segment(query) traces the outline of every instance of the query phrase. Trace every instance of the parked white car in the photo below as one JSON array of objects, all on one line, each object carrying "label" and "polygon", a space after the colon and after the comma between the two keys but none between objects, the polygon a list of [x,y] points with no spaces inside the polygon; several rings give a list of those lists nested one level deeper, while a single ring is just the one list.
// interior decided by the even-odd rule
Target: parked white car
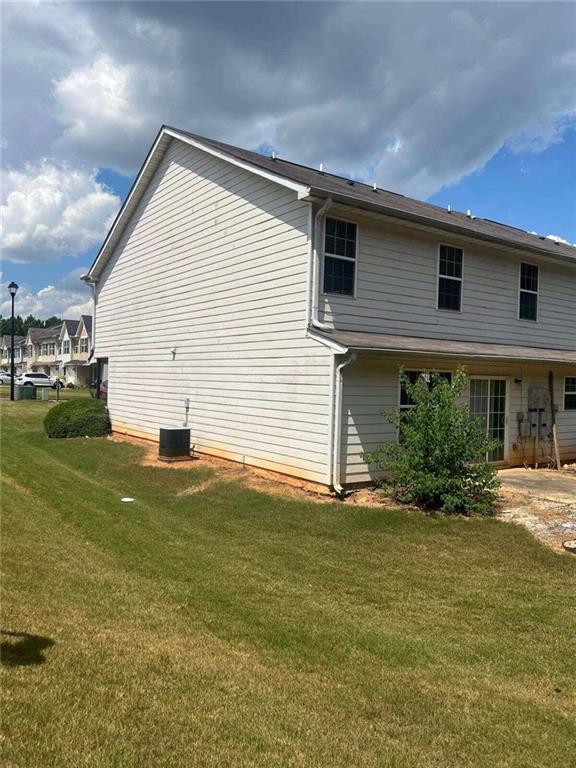
[{"label": "parked white car", "polygon": [[0,374],[0,385],[9,384],[10,384],[11,380],[11,375],[9,372],[1,371]]},{"label": "parked white car", "polygon": [[18,376],[15,383],[19,385],[26,385],[33,386],[58,388],[63,386],[61,381],[44,373],[36,372],[33,371],[24,373]]}]

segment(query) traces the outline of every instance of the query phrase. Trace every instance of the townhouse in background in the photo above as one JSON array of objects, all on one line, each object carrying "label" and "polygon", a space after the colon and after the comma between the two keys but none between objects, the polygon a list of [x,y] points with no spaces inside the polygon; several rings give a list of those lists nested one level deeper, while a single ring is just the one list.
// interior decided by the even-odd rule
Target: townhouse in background
[{"label": "townhouse in background", "polygon": [[562,459],[576,457],[576,248],[508,226],[421,202],[382,189],[163,126],[86,279],[95,286],[95,355],[108,383],[108,405],[114,430],[158,441],[160,427],[189,427],[197,450],[319,482],[337,490],[372,480],[375,471],[362,457],[378,444],[398,437],[382,413],[411,407],[398,374],[401,366],[417,377],[438,369],[448,376],[463,365],[470,376],[469,401],[473,413],[482,419],[488,434],[500,440],[500,447],[489,459],[501,465],[519,465],[552,456],[551,421],[556,418]]},{"label": "townhouse in background", "polygon": [[[76,386],[90,386],[94,376],[94,365],[91,361],[92,345],[92,316],[82,315],[79,320],[65,320],[60,324],[50,328],[29,328],[26,336],[15,336],[15,366],[17,374],[32,371],[42,372],[61,379],[64,383]],[[11,345],[11,336],[1,337],[0,365],[4,371],[10,371]]]}]

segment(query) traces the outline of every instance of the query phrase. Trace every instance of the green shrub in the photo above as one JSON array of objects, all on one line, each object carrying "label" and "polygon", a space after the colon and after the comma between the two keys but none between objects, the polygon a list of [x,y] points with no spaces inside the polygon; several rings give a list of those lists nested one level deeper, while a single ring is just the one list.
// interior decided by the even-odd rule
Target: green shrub
[{"label": "green shrub", "polygon": [[90,398],[78,398],[58,404],[47,413],[44,422],[45,431],[50,438],[79,437],[87,436],[92,437],[104,436],[110,433],[111,429],[110,420],[105,405],[102,401]]},{"label": "green shrub", "polygon": [[437,510],[449,514],[492,514],[499,484],[494,467],[487,462],[486,457],[499,443],[487,437],[485,428],[479,420],[471,417],[467,403],[460,401],[469,383],[464,371],[458,370],[451,381],[437,374],[431,374],[430,383],[420,376],[414,384],[402,370],[401,376],[407,394],[413,407],[384,416],[399,429],[400,441],[379,446],[373,452],[366,454],[363,459],[388,473],[381,483],[396,500],[415,504],[429,510]]}]

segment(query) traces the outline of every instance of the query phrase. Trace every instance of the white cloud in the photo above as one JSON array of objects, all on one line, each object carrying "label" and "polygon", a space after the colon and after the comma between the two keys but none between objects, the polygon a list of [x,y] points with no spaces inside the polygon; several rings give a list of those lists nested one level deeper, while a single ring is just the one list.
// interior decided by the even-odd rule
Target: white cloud
[{"label": "white cloud", "polygon": [[174,84],[167,73],[143,63],[136,66],[118,63],[110,55],[101,55],[92,63],[73,70],[53,83],[56,116],[63,127],[61,135],[53,142],[52,149],[57,153],[62,153],[79,162],[111,167],[127,174],[131,173],[142,160],[140,155],[136,161],[134,156],[137,151],[151,140],[158,127],[158,103],[170,93]]},{"label": "white cloud", "polygon": [[104,166],[130,174],[137,170],[160,124],[169,123],[245,146],[272,145],[283,157],[349,174],[422,198],[482,167],[504,145],[517,152],[538,152],[560,139],[576,115],[576,57],[573,40],[576,6],[568,3],[533,3],[528,14],[525,3],[326,3],[79,3],[43,6],[38,14],[12,3],[5,24],[5,132],[12,163],[50,152],[79,166]]},{"label": "white cloud", "polygon": [[567,240],[558,235],[552,234],[546,235],[546,239],[549,239],[557,243],[560,243],[568,245],[576,245],[576,244],[571,243]]},{"label": "white cloud", "polygon": [[120,204],[119,198],[97,181],[95,171],[85,171],[71,168],[64,164],[59,166],[49,161],[42,161],[36,165],[26,165],[22,171],[10,170],[2,173],[4,202],[1,208],[3,253],[5,259],[18,262],[48,261],[66,255],[78,255],[102,240]]},{"label": "white cloud", "polygon": [[[15,312],[22,317],[32,314],[42,320],[55,315],[63,318],[76,319],[82,314],[92,314],[92,308],[91,289],[80,281],[80,275],[87,271],[87,267],[80,267],[71,272],[55,285],[48,285],[37,291],[32,291],[25,285],[20,286],[17,294]],[[10,300],[6,300],[0,304],[0,312],[4,317],[10,314]]]}]

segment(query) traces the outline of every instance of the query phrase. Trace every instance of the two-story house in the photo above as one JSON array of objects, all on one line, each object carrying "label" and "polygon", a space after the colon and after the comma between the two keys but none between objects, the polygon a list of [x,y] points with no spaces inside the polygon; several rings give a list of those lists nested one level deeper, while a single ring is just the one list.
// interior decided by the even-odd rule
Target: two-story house
[{"label": "two-story house", "polygon": [[131,190],[85,280],[93,284],[95,301],[94,354],[108,381],[108,402],[113,430],[156,440],[160,427],[189,427],[196,450],[323,483],[337,490],[372,478],[362,454],[398,436],[381,413],[411,407],[399,380],[401,366],[414,376],[436,370],[450,374],[462,364],[470,375],[469,405],[502,445],[489,459],[509,466],[552,456],[551,423],[555,417],[562,458],[576,457],[576,249],[508,226],[441,208],[374,187],[163,126]]},{"label": "two-story house", "polygon": [[[0,368],[5,372],[10,372],[11,366],[11,335],[0,336]],[[25,338],[24,336],[15,335],[14,340],[14,355],[15,371],[17,375],[21,373]]]},{"label": "two-story house", "polygon": [[92,317],[88,315],[82,315],[79,321],[73,320],[64,320],[62,326],[59,342],[60,348],[60,362],[65,381],[76,386],[89,386],[93,376],[92,366],[88,363],[91,353]]},{"label": "two-story house", "polygon": [[64,372],[66,365],[74,358],[73,350],[74,342],[79,324],[79,320],[73,320],[63,319],[57,346],[60,364]]},{"label": "two-story house", "polygon": [[42,372],[54,377],[60,376],[60,366],[58,354],[58,342],[62,325],[57,325],[49,328],[29,328],[24,345],[25,347],[25,370]]}]

